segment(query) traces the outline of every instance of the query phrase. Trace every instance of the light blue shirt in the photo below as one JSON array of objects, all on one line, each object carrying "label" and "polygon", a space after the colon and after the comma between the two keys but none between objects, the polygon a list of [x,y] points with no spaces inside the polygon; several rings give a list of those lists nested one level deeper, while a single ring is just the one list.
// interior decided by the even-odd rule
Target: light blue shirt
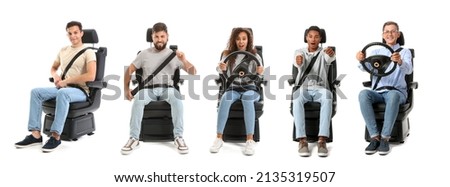
[{"label": "light blue shirt", "polygon": [[[411,51],[406,48],[400,51],[401,58],[403,63],[397,67],[390,75],[382,77],[377,86],[379,88],[385,86],[393,86],[401,92],[407,97],[407,84],[405,80],[405,75],[409,75],[413,72],[412,57]],[[373,50],[370,55],[385,55],[390,57],[392,54],[389,49],[383,48]],[[391,48],[395,51],[401,47],[398,43]],[[376,76],[372,76],[372,89],[377,79]],[[395,65],[393,63],[387,68],[386,73]],[[364,71],[364,69],[360,63],[359,68]]]}]

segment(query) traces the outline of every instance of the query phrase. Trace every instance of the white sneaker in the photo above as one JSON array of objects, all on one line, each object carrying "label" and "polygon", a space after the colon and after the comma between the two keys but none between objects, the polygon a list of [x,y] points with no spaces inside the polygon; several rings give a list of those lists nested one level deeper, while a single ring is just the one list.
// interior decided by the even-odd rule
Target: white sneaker
[{"label": "white sneaker", "polygon": [[189,151],[189,150],[183,138],[179,137],[176,137],[174,141],[175,146],[176,146],[179,153],[183,154],[187,154]]},{"label": "white sneaker", "polygon": [[134,138],[130,138],[123,148],[122,147],[121,152],[123,155],[127,155],[129,154],[136,149],[139,148],[139,140]]},{"label": "white sneaker", "polygon": [[255,147],[256,143],[254,140],[248,140],[247,139],[245,148],[244,153],[245,155],[249,156],[253,155],[255,151]]},{"label": "white sneaker", "polygon": [[223,144],[223,140],[220,138],[216,138],[213,143],[213,144],[210,148],[210,152],[213,153],[218,153]]}]

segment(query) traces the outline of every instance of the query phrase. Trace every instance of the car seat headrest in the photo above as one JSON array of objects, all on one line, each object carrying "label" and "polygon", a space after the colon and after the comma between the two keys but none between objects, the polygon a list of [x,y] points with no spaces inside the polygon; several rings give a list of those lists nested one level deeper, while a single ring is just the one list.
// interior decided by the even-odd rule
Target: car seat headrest
[{"label": "car seat headrest", "polygon": [[99,42],[98,36],[95,29],[84,29],[83,31],[82,42],[85,43],[90,43],[95,44]]},{"label": "car seat headrest", "polygon": [[316,26],[313,26],[309,27],[309,28],[305,30],[304,37],[304,42],[307,43],[307,40],[306,40],[308,32],[311,30],[319,31],[319,35],[321,36],[321,40],[320,43],[326,43],[326,34],[325,30],[320,28]]},{"label": "car seat headrest", "polygon": [[[397,38],[397,43],[401,46],[403,46],[405,43],[404,37],[402,32],[400,30],[400,35],[398,39]],[[383,43],[387,43],[386,42],[383,38],[382,41]]]},{"label": "car seat headrest", "polygon": [[152,28],[148,28],[147,31],[147,37],[146,38],[147,42],[153,43],[151,42],[153,42],[152,37]]}]

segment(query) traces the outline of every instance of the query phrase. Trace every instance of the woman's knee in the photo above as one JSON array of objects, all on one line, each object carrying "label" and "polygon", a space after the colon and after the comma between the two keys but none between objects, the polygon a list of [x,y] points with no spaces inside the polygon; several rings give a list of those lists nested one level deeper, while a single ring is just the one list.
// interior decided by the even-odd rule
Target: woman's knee
[{"label": "woman's knee", "polygon": [[244,92],[244,93],[241,98],[242,102],[253,102],[259,100],[260,96],[259,93],[256,92],[252,90],[250,91],[248,91]]}]

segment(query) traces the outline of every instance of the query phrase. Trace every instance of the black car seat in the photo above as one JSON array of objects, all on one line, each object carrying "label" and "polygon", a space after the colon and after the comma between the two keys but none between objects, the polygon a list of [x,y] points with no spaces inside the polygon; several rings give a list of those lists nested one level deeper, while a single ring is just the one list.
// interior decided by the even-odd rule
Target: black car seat
[{"label": "black car seat", "polygon": [[[414,98],[413,90],[418,88],[418,83],[413,81],[413,72],[410,74],[405,76],[405,78],[407,85],[408,99],[407,97],[406,103],[400,105],[399,110],[393,129],[391,133],[391,137],[390,141],[395,142],[404,143],[405,139],[409,136],[410,126],[408,114],[412,111],[414,103]],[[378,129],[381,131],[383,125],[384,119],[384,114],[386,105],[383,103],[377,103],[372,105],[374,110]],[[400,32],[400,36],[397,40],[398,44],[402,47],[405,43],[404,36],[402,32]],[[371,138],[368,132],[367,127],[365,130],[365,140],[369,142]],[[408,48],[411,52],[412,58],[411,60],[412,64],[415,56],[415,52],[413,48]],[[362,82],[364,87],[371,87],[371,81]],[[383,39],[382,43],[386,43],[384,39]]]},{"label": "black car seat", "polygon": [[[246,140],[246,131],[244,117],[244,109],[241,101],[238,100],[232,104],[229,113],[228,119],[225,126],[223,134],[223,141],[232,141],[241,142]],[[263,93],[264,93],[262,85],[267,83],[262,78],[255,82],[260,96],[260,100],[254,103],[255,109],[255,120],[254,141],[260,141],[260,137],[259,118],[262,116],[263,112],[264,97]],[[216,82],[219,86],[219,91],[218,104],[218,108],[221,97],[230,85],[232,81],[222,78],[216,80]],[[255,46],[256,52],[262,58],[261,65],[264,66],[264,62],[262,52],[262,46]],[[247,28],[252,32],[253,32],[251,28]]]},{"label": "black car seat", "polygon": [[[320,108],[321,104],[318,102],[308,102],[304,104],[305,114],[305,130],[308,141],[313,142],[318,140],[319,127],[320,119]],[[337,79],[337,65],[336,60],[329,65],[327,73],[327,79],[329,86],[328,86],[331,92],[333,97],[332,104],[332,119],[336,113],[337,100],[336,87],[340,86],[340,80]],[[292,68],[292,77],[294,78],[288,80],[288,84],[292,85],[296,84],[295,79],[299,73],[298,68],[293,65]],[[320,42],[321,44],[326,43],[326,33],[324,29],[320,29],[321,40]],[[327,142],[333,142],[332,120],[331,118],[330,123],[329,136]],[[299,141],[296,139],[295,128],[295,124],[294,122],[293,139],[295,141]],[[290,112],[293,116],[293,104],[291,99],[290,108]],[[295,85],[292,89],[292,95],[299,87]],[[307,43],[306,38],[308,30],[305,30],[304,38],[304,42]],[[333,50],[336,51],[336,47],[333,47]]]},{"label": "black car seat", "polygon": [[[173,132],[174,126],[172,120],[171,109],[171,105],[165,101],[153,101],[145,106],[144,111],[141,127],[140,136],[140,140],[145,142],[158,141],[174,141],[174,136]],[[184,81],[180,77],[180,70],[176,69],[172,78],[174,83],[173,87],[179,91],[179,85]],[[135,74],[135,78],[133,81],[134,84],[141,82],[147,78],[142,76],[142,69],[137,69]],[[147,34],[146,38],[148,42],[152,43],[152,28],[147,29]],[[177,45],[171,45],[169,49],[177,50]]]}]

